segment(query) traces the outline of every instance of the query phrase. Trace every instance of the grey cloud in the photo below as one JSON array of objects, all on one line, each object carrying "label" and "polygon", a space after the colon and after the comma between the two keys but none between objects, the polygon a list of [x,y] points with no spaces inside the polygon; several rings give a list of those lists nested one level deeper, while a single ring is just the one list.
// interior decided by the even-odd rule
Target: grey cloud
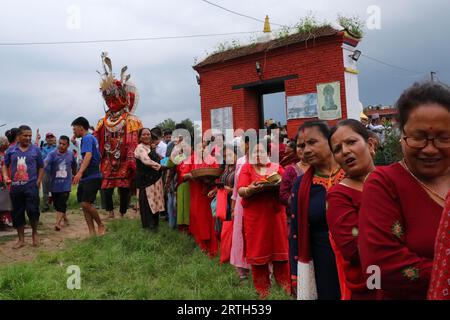
[{"label": "grey cloud", "polygon": [[[77,115],[85,115],[94,124],[103,114],[103,104],[98,88],[98,76],[95,71],[101,69],[100,52],[108,51],[117,73],[123,65],[128,65],[130,72],[140,91],[141,99],[137,113],[148,127],[170,117],[178,121],[185,118],[200,119],[200,100],[194,72],[191,67],[194,57],[203,57],[206,51],[212,52],[218,43],[235,38],[247,41],[251,35],[242,36],[158,41],[51,46],[1,47],[0,67],[5,75],[0,80],[0,123],[8,123],[8,127],[24,123],[57,133],[70,133],[70,123]],[[197,0],[177,1],[120,1],[49,1],[18,0],[4,3],[0,15],[0,30],[8,30],[0,35],[0,42],[19,41],[48,41],[118,38],[245,31],[263,29],[260,23],[235,16]],[[446,18],[450,5],[446,0],[429,2],[414,0],[387,1],[383,0],[344,1],[318,0],[310,1],[286,0],[282,1],[266,0],[259,1],[215,0],[219,4],[262,19],[268,13],[272,21],[285,24],[293,24],[310,11],[316,12],[317,18],[333,20],[337,13],[358,14],[364,19],[368,5],[379,5],[382,10],[382,30],[368,31],[360,46],[363,53],[409,69],[427,72],[435,69],[442,81],[450,82],[450,42],[446,33],[450,28],[450,19]],[[415,74],[386,67],[362,57],[359,62],[360,97],[363,104],[391,104],[412,81],[423,79],[427,74]],[[65,27],[68,5],[79,5],[82,10],[82,29],[71,31]]]}]

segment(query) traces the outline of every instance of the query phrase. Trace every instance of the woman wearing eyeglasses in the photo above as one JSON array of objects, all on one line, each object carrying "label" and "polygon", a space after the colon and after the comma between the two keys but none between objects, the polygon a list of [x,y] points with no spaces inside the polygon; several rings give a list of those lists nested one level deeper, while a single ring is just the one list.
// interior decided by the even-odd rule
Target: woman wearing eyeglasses
[{"label": "woman wearing eyeglasses", "polygon": [[363,271],[378,269],[379,275],[373,273],[365,275],[380,280],[381,289],[378,293],[379,299],[425,299],[429,285],[434,255],[435,240],[446,196],[450,186],[450,89],[444,85],[436,83],[416,83],[402,94],[397,103],[400,127],[402,134],[401,142],[404,158],[400,163],[377,169],[371,174],[364,185],[359,224],[359,240],[360,254]]}]

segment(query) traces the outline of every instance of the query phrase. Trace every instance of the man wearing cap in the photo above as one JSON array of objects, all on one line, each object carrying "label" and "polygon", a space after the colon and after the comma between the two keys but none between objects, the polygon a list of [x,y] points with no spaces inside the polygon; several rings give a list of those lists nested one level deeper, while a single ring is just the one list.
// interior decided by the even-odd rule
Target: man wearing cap
[{"label": "man wearing cap", "polygon": [[[42,158],[45,160],[48,154],[57,149],[56,142],[56,136],[50,132],[46,133],[45,138],[45,143],[39,139],[41,138],[39,132],[39,128],[37,131],[36,144],[40,147]],[[43,199],[44,205],[43,203],[42,213],[50,210],[49,202],[50,184],[50,175],[46,172],[45,172],[42,183]]]},{"label": "man wearing cap", "polygon": [[360,121],[367,129],[369,124],[369,119],[362,111],[360,114]]},{"label": "man wearing cap", "polygon": [[379,139],[382,144],[384,143],[384,132],[385,128],[381,122],[380,115],[377,113],[376,113],[371,116],[371,121],[369,125],[368,124],[368,129],[373,132],[377,135]]},{"label": "man wearing cap", "polygon": [[378,113],[374,114],[373,114],[371,118],[371,122],[368,127],[371,131],[373,131],[377,133],[381,133],[383,132],[385,128],[384,127],[381,123],[380,117]]}]

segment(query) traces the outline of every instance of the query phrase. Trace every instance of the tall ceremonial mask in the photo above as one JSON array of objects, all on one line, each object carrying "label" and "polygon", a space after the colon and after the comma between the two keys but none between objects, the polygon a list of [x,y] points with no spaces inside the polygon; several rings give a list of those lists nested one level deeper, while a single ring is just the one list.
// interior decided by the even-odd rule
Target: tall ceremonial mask
[{"label": "tall ceremonial mask", "polygon": [[104,73],[97,72],[101,75],[100,90],[108,108],[104,117],[99,120],[95,133],[98,140],[101,154],[101,171],[103,176],[102,189],[106,189],[118,187],[125,188],[130,188],[133,180],[136,168],[134,155],[134,151],[138,143],[138,132],[142,127],[142,123],[138,117],[134,115],[138,102],[139,96],[135,85],[129,81],[130,75],[126,75],[127,65],[121,69],[120,80],[116,79],[112,71],[112,65],[111,60],[104,51],[101,55]]}]

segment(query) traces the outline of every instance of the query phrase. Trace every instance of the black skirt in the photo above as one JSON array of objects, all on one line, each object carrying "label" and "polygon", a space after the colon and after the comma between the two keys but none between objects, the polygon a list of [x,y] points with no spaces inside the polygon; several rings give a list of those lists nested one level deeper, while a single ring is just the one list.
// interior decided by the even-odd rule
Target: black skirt
[{"label": "black skirt", "polygon": [[151,209],[148,201],[146,192],[146,188],[139,188],[139,209],[143,228],[153,229],[152,230],[157,228],[159,224],[159,213],[153,213]]}]

